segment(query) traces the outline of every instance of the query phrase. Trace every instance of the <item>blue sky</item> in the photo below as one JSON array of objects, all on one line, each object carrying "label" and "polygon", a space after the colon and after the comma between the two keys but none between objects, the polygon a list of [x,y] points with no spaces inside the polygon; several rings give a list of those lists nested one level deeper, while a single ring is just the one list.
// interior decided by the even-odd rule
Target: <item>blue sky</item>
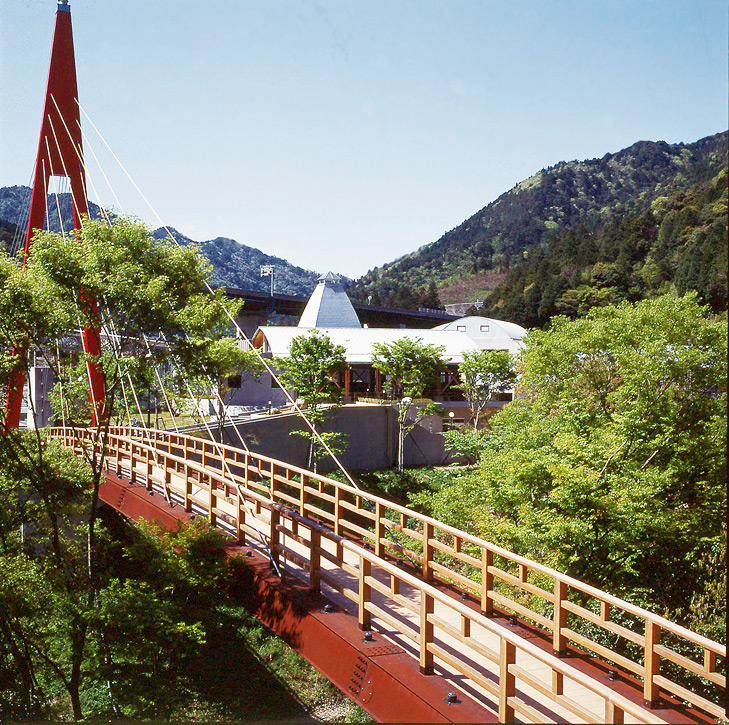
[{"label": "blue sky", "polygon": [[[197,241],[225,235],[310,269],[358,276],[434,240],[526,177],[561,160],[601,157],[640,140],[691,141],[727,128],[727,3],[713,0],[331,0],[71,0],[81,104],[164,221]],[[56,3],[52,0],[0,0],[0,186],[29,183],[36,148]],[[157,227],[157,221],[86,122],[84,128],[123,209]],[[89,172],[102,202],[119,208],[88,150]]]}]

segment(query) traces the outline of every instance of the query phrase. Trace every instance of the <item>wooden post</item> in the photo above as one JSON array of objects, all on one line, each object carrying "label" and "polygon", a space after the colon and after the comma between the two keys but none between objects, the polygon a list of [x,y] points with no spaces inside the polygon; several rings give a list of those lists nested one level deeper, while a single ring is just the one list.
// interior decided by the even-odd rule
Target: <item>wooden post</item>
[{"label": "wooden post", "polygon": [[434,528],[431,522],[426,521],[423,525],[423,552],[422,573],[424,582],[432,579],[432,569],[430,565],[433,557],[433,548],[429,541],[433,538],[434,532]]},{"label": "wooden post", "polygon": [[559,657],[563,657],[565,653],[565,648],[566,642],[561,630],[566,627],[567,621],[567,610],[562,607],[562,602],[567,596],[567,584],[558,578],[555,578],[554,585],[553,633],[553,654]]},{"label": "wooden post", "polygon": [[347,366],[344,371],[344,397],[345,401],[349,401],[350,397],[351,379],[351,367]]},{"label": "wooden post", "polygon": [[246,518],[245,502],[241,499],[240,495],[236,489],[234,492],[236,503],[236,536],[238,544],[244,545],[246,540],[245,528]]},{"label": "wooden post", "polygon": [[130,441],[129,453],[130,455],[130,482],[135,483],[137,479],[136,478],[136,472],[134,462],[134,449],[133,442]]},{"label": "wooden post", "polygon": [[494,617],[493,606],[493,601],[489,596],[488,592],[493,590],[494,577],[489,568],[493,566],[493,553],[490,549],[482,548],[481,605],[481,613],[485,616],[490,617]]},{"label": "wooden post", "polygon": [[244,486],[246,490],[249,490],[249,475],[250,455],[246,452],[244,459]]},{"label": "wooden post", "polygon": [[384,513],[382,504],[379,501],[375,503],[375,515],[376,517],[374,531],[375,537],[374,547],[376,556],[380,557],[384,556],[385,550],[383,541],[385,537],[385,527],[382,521]]},{"label": "wooden post", "polygon": [[275,465],[272,461],[270,464],[270,496],[272,501],[275,501],[276,487]]},{"label": "wooden post", "polygon": [[279,560],[280,533],[278,529],[280,521],[280,511],[273,505],[270,510],[270,551],[272,560],[278,565]]},{"label": "wooden post", "polygon": [[624,722],[624,711],[618,706],[608,699],[605,702],[605,723],[614,723],[617,725],[622,725]]},{"label": "wooden post", "polygon": [[515,695],[515,677],[509,670],[510,664],[515,664],[516,656],[516,650],[515,645],[501,638],[500,655],[499,684],[499,723],[508,723],[513,722],[515,713],[513,706],[507,701]]},{"label": "wooden post", "polygon": [[313,593],[320,593],[320,578],[319,573],[321,562],[321,532],[317,529],[311,529],[310,554],[309,581],[309,591]]},{"label": "wooden post", "polygon": [[655,675],[659,674],[660,664],[660,660],[659,656],[655,651],[655,645],[660,643],[661,630],[659,625],[646,619],[645,634],[644,659],[644,706],[652,708],[657,706],[659,691],[659,687],[654,683],[653,679]]},{"label": "wooden post", "polygon": [[341,528],[340,521],[341,511],[340,502],[341,494],[341,490],[337,485],[335,488],[334,517],[334,531],[335,535],[341,535]]},{"label": "wooden post", "polygon": [[552,690],[553,694],[558,695],[562,695],[564,692],[564,675],[560,672],[556,670],[552,670]]},{"label": "wooden post", "polygon": [[305,474],[301,474],[300,504],[300,516],[306,516],[306,506],[308,497],[308,493],[306,490],[309,481],[309,477]]},{"label": "wooden post", "polygon": [[214,526],[216,522],[217,518],[214,512],[216,504],[216,499],[215,492],[216,494],[217,483],[213,476],[208,476],[209,496],[209,509],[208,516],[210,524]]},{"label": "wooden post", "polygon": [[358,621],[360,630],[371,630],[371,613],[367,610],[365,605],[370,602],[371,594],[371,586],[366,582],[366,578],[371,575],[371,562],[360,554],[359,572],[358,609]]},{"label": "wooden post", "polygon": [[432,652],[428,649],[428,645],[433,642],[434,634],[434,625],[429,619],[429,615],[434,614],[434,598],[424,590],[421,590],[420,621],[419,644],[420,642],[420,672],[425,675],[434,675],[434,658]]},{"label": "wooden post", "polygon": [[[184,494],[185,500],[185,512],[192,512],[192,482],[189,467],[185,467],[185,490]],[[168,465],[167,458],[165,455],[163,459],[164,463],[164,467],[163,469],[165,481],[167,480],[168,472]]]}]

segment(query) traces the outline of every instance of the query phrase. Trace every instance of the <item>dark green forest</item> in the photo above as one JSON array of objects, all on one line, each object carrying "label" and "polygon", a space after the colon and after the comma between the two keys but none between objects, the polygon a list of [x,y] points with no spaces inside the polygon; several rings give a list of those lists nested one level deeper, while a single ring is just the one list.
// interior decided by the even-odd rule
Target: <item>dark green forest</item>
[{"label": "dark green forest", "polygon": [[570,229],[527,252],[509,271],[505,281],[488,296],[479,314],[510,320],[528,327],[544,327],[553,315],[562,314],[572,318],[584,315],[590,308],[618,302],[622,300],[635,301],[668,292],[685,293],[696,290],[700,299],[715,311],[727,309],[727,170],[725,166],[720,173],[709,181],[672,194],[655,198],[648,209],[639,215],[604,223],[592,230],[586,224]]},{"label": "dark green forest", "polygon": [[[668,144],[664,142],[639,142],[617,153],[586,161],[561,162],[522,182],[436,241],[394,262],[374,269],[352,284],[349,291],[353,299],[364,301],[370,296],[386,305],[423,306],[420,300],[433,282],[441,291],[456,280],[463,281],[487,271],[508,272],[522,264],[541,245],[557,240],[569,230],[596,237],[610,223],[639,218],[660,198],[676,199],[679,193],[699,188],[715,179],[726,164],[727,132],[689,144]],[[694,273],[683,269],[684,257],[675,271],[681,289]],[[504,311],[498,317],[535,325],[525,317],[508,316]],[[616,242],[621,230],[617,228],[605,238]],[[444,302],[467,301],[442,295]],[[655,210],[659,215],[662,210],[659,203]],[[547,311],[538,319],[547,320]],[[725,175],[718,182],[726,185]]]}]

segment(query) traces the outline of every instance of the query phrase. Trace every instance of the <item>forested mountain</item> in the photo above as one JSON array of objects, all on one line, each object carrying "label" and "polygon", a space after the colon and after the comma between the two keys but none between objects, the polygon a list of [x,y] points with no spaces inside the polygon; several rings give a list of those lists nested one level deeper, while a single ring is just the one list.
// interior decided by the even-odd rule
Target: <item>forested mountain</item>
[{"label": "forested mountain", "polygon": [[436,283],[444,302],[466,301],[493,289],[504,280],[505,274],[537,246],[555,238],[567,230],[578,228],[591,233],[607,222],[641,215],[659,197],[668,197],[714,178],[726,163],[727,132],[723,132],[686,145],[642,141],[614,154],[586,161],[561,162],[525,180],[433,243],[380,268],[373,269],[350,286],[350,296],[361,301],[372,295],[374,303],[414,306],[408,298],[424,293],[432,282]]},{"label": "forested mountain", "polygon": [[[298,267],[281,258],[265,254],[261,250],[244,245],[230,238],[218,237],[212,240],[197,243],[204,256],[208,258],[213,267],[212,284],[245,289],[266,291],[270,289],[270,277],[260,277],[260,265],[275,265],[275,289],[277,293],[297,295],[309,295],[316,285],[319,273]],[[175,229],[168,227],[180,244],[195,243]],[[158,228],[153,233],[154,237],[159,239],[167,237],[165,228]]]},{"label": "forested mountain", "polygon": [[[270,289],[270,277],[260,278],[260,264],[275,264],[275,288],[278,293],[298,295],[309,295],[317,283],[318,273],[295,266],[282,259],[224,237],[202,242],[195,242],[174,229],[170,228],[178,242],[182,244],[197,243],[203,253],[213,265],[212,284],[247,289],[266,291]],[[24,235],[31,189],[22,186],[0,188],[0,239],[10,249],[13,238],[17,238],[14,225],[20,223],[21,231]],[[65,228],[72,224],[72,211],[70,194],[50,194],[48,202],[47,215],[50,229],[61,232],[59,212]],[[97,218],[102,213],[98,205],[89,202],[90,217]],[[166,230],[160,227],[151,234],[159,240],[167,235]]]},{"label": "forested mountain", "polygon": [[693,290],[698,292],[700,300],[718,311],[727,309],[727,166],[712,180],[666,196],[657,196],[642,214],[603,223],[592,229],[583,224],[572,228],[525,252],[523,257],[509,271],[504,281],[487,297],[479,314],[512,320],[526,326],[545,326],[554,314],[564,314],[573,318],[584,314],[591,308],[625,300],[636,301],[674,290],[680,294]]}]

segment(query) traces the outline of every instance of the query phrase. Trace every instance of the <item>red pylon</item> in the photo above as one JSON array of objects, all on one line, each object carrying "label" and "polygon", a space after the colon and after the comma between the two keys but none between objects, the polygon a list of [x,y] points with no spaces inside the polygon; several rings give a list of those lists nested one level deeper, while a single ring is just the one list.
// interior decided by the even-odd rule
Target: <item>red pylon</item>
[{"label": "red pylon", "polygon": [[[67,0],[60,0],[57,9],[43,116],[33,182],[23,261],[24,267],[30,253],[34,234],[43,228],[46,213],[48,181],[51,176],[69,177],[72,198],[74,230],[77,235],[81,232],[82,219],[88,212],[74,51],[70,7]],[[87,356],[87,366],[92,407],[93,424],[97,425],[104,415],[105,389],[103,372],[100,363],[101,344],[98,326],[85,326],[83,343]],[[4,427],[6,432],[19,426],[27,356],[27,347],[13,350],[17,363],[10,375]],[[81,299],[91,312],[96,313],[96,301],[82,294]]]}]

